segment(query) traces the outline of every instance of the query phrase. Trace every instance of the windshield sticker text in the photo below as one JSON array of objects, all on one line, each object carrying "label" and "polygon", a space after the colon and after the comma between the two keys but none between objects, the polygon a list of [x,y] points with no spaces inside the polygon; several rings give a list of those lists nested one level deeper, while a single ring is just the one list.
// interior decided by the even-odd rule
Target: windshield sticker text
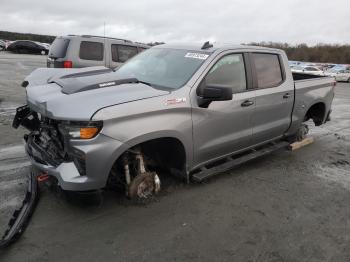
[{"label": "windshield sticker text", "polygon": [[208,58],[209,55],[205,54],[197,53],[190,53],[190,52],[186,54],[185,57],[188,58],[192,58],[204,60]]}]

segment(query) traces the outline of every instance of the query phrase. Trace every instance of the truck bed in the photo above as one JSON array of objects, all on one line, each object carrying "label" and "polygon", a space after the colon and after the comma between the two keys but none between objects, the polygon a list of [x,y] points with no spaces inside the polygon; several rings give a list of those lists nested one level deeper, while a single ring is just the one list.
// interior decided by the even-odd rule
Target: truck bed
[{"label": "truck bed", "polygon": [[315,75],[304,73],[298,73],[292,72],[292,74],[294,81],[305,80],[319,78],[324,78],[328,76],[323,76]]},{"label": "truck bed", "polygon": [[[327,76],[321,76],[299,73],[292,73],[293,77],[295,89],[295,104],[293,110],[293,116],[292,120],[293,124],[291,129],[293,133],[295,131],[294,127],[300,126],[301,122],[305,120],[304,118],[307,112],[310,108],[316,104],[320,105],[317,110],[324,112],[324,116],[328,116],[331,110],[331,105],[334,95],[335,78]],[[325,121],[326,117],[322,120]]]},{"label": "truck bed", "polygon": [[313,89],[318,88],[321,86],[319,85],[324,86],[333,87],[335,81],[333,77],[327,76],[321,76],[308,74],[302,73],[292,73],[293,78],[296,90],[301,89],[307,88],[308,89]]}]

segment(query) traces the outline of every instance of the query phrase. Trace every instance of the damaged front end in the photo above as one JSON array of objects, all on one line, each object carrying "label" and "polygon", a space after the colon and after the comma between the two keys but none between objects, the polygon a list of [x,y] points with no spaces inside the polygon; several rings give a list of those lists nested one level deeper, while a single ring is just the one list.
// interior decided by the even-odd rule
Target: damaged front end
[{"label": "damaged front end", "polygon": [[[84,153],[71,145],[71,140],[80,141],[94,138],[102,129],[102,121],[71,121],[57,120],[46,117],[32,110],[27,105],[17,108],[17,112],[13,122],[13,127],[17,128],[21,125],[30,131],[30,133],[25,135],[24,139],[26,143],[26,152],[37,167],[44,166],[53,169],[58,167],[63,163],[73,163],[82,177],[86,174],[85,156]],[[41,170],[45,172],[49,170]]]},{"label": "damaged front end", "polygon": [[44,117],[32,110],[27,106],[28,105],[17,108],[15,117],[13,121],[13,126],[16,130],[20,125],[22,126],[30,131],[30,133],[25,135],[24,139],[26,143],[26,150],[27,154],[37,162],[46,165],[57,166],[64,161],[66,157],[66,153],[64,149],[64,140],[60,136],[58,128],[58,122],[54,120]]},{"label": "damaged front end", "polygon": [[103,136],[97,136],[102,129],[103,121],[95,121],[57,120],[35,111],[30,106],[23,106],[18,108],[13,123],[14,128],[22,126],[29,130],[29,133],[24,136],[25,144],[25,150],[31,162],[36,169],[46,173],[57,180],[58,185],[64,190],[81,191],[92,190],[101,188],[104,181],[93,175],[96,173],[95,169],[96,165],[90,165],[90,169],[88,169],[87,162],[87,158],[94,159],[100,155],[101,144],[110,144],[105,146],[113,150],[114,148],[108,139]]},{"label": "damaged front end", "polygon": [[[16,130],[20,125],[28,130],[28,134],[24,135],[25,145],[25,150],[33,165],[33,168],[29,177],[28,187],[22,205],[19,209],[15,210],[8,224],[8,226],[3,236],[0,235],[0,249],[5,248],[17,239],[22,233],[27,225],[37,203],[39,192],[38,185],[41,177],[48,178],[49,175],[55,177],[56,171],[60,167],[66,165],[75,167],[66,172],[77,170],[71,175],[80,182],[79,177],[83,183],[87,180],[86,176],[85,153],[70,145],[70,139],[78,140],[94,138],[102,128],[102,122],[84,121],[65,121],[52,119],[42,115],[32,110],[28,105],[17,108],[12,125]],[[54,181],[60,182],[58,176]],[[44,172],[44,176],[37,175]]]}]

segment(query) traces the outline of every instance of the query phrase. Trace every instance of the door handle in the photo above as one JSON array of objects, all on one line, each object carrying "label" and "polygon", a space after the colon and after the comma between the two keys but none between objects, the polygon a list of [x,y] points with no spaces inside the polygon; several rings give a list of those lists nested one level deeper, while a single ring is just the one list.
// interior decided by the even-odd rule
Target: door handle
[{"label": "door handle", "polygon": [[249,100],[247,100],[241,103],[242,108],[243,107],[247,107],[250,106],[254,104],[254,102]]},{"label": "door handle", "polygon": [[291,95],[288,93],[287,93],[283,95],[283,99],[287,99],[290,98]]}]

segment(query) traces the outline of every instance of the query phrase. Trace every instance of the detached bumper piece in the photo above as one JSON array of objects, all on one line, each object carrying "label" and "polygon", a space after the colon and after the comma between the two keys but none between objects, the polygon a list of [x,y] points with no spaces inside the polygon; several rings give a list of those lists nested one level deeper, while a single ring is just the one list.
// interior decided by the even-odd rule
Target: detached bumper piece
[{"label": "detached bumper piece", "polygon": [[22,204],[21,208],[15,211],[10,221],[9,220],[8,228],[3,236],[0,241],[0,250],[6,247],[12,243],[17,240],[24,231],[33,213],[37,203],[39,193],[38,192],[38,184],[36,178],[36,176],[33,171],[30,175],[30,180],[28,184],[28,189]]}]

